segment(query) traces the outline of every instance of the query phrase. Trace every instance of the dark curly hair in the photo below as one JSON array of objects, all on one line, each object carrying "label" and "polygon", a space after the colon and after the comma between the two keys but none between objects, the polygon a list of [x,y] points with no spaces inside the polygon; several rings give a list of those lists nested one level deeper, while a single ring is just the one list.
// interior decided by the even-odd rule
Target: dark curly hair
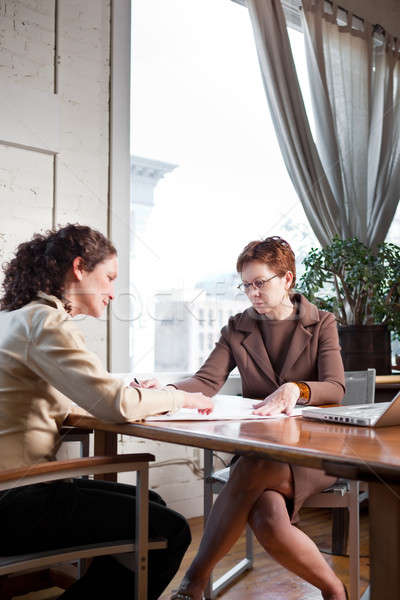
[{"label": "dark curly hair", "polygon": [[61,228],[49,230],[43,234],[35,234],[31,240],[20,244],[13,259],[4,265],[3,296],[0,300],[0,310],[6,310],[10,311],[20,308],[36,298],[39,291],[55,296],[64,302],[65,310],[70,311],[69,303],[63,296],[66,275],[76,257],[81,257],[83,262],[83,268],[89,272],[93,271],[97,264],[111,256],[117,254],[115,247],[103,234],[87,226],[75,224],[69,224]]},{"label": "dark curly hair", "polygon": [[262,240],[253,241],[246,245],[246,246],[237,259],[237,270],[239,274],[242,271],[244,264],[253,261],[258,261],[266,263],[278,276],[283,277],[287,271],[293,272],[293,280],[291,286],[291,290],[294,286],[296,281],[296,275],[295,256],[288,242],[279,236],[273,236]]}]

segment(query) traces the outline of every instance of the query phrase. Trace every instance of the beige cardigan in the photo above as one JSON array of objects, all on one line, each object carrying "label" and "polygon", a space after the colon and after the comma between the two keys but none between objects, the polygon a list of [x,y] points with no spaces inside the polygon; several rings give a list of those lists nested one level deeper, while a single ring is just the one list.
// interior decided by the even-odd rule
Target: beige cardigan
[{"label": "beige cardigan", "polygon": [[0,312],[0,469],[17,467],[54,459],[60,441],[58,432],[65,418],[74,409],[71,400],[98,418],[114,422],[135,421],[150,415],[180,408],[183,402],[183,392],[174,390],[157,391],[153,390],[138,390],[126,386],[123,381],[111,377],[102,365],[98,357],[87,349],[81,332],[65,310],[61,301],[55,297],[40,293],[38,299],[17,310]]}]

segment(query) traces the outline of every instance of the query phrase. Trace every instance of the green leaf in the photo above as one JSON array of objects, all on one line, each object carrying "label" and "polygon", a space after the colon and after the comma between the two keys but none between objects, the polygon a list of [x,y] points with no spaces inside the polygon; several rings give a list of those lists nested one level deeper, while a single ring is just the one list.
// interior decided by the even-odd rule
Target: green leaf
[{"label": "green leaf", "polygon": [[362,325],[368,323],[386,323],[393,334],[394,338],[400,339],[400,247],[392,243],[381,243],[374,252],[356,238],[342,240],[336,236],[329,245],[321,249],[312,248],[303,261],[305,269],[299,283],[299,289],[307,298],[321,309],[333,312],[340,323]]}]

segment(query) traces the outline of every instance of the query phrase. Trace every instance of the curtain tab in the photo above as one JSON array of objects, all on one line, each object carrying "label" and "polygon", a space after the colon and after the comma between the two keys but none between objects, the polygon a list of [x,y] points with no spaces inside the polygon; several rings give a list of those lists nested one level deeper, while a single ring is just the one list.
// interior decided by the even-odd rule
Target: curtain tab
[{"label": "curtain tab", "polygon": [[336,2],[332,2],[332,19],[337,25],[338,23],[338,6]]},{"label": "curtain tab", "polygon": [[316,12],[321,13],[321,15],[324,11],[324,0],[301,0],[301,4],[300,9],[303,9],[303,11]]},{"label": "curtain tab", "polygon": [[346,18],[347,20],[345,29],[350,32],[352,32],[353,28],[353,12],[349,10],[348,9],[346,16]]},{"label": "curtain tab", "polygon": [[368,39],[372,38],[374,31],[374,26],[369,22],[365,20],[363,22],[364,33]]}]

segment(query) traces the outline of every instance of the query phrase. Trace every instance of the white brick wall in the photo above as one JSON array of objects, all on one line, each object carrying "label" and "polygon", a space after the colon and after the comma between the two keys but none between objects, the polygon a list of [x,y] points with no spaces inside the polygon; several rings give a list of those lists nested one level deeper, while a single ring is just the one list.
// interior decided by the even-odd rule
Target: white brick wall
[{"label": "white brick wall", "polygon": [[16,0],[0,0],[0,76],[3,84],[5,79],[25,86],[28,81],[31,88],[47,91],[53,80],[54,48],[54,0],[27,0],[23,2]]},{"label": "white brick wall", "polygon": [[[10,119],[9,108],[4,106],[7,96],[14,95],[24,97],[38,90],[47,94],[52,90],[53,82],[54,38],[54,0],[24,2],[0,0],[0,138],[6,142],[21,142],[15,139],[16,131],[22,129],[29,130],[30,123],[23,111],[16,109],[16,114],[10,116],[15,120],[11,127],[7,128]],[[18,243],[30,237],[34,231],[51,226],[52,218],[53,186],[53,157],[49,155],[0,144],[0,231],[6,235],[3,260],[8,259]],[[41,141],[29,144],[41,146]]]},{"label": "white brick wall", "polygon": [[50,156],[38,153],[0,145],[0,200],[1,222],[0,231],[7,235],[3,260],[9,259],[16,245],[31,236],[33,229],[47,228],[51,226],[52,196],[52,160]]},{"label": "white brick wall", "polygon": [[[89,224],[107,234],[108,222],[108,166],[109,50],[110,5],[108,1],[102,0],[88,2],[84,0],[69,0],[59,3],[59,84],[58,91],[61,101],[61,112],[60,143],[62,150],[58,162],[56,223],[77,222]],[[106,323],[89,318],[80,323],[87,337],[88,345],[99,354],[105,364],[107,360],[107,338]]]}]

